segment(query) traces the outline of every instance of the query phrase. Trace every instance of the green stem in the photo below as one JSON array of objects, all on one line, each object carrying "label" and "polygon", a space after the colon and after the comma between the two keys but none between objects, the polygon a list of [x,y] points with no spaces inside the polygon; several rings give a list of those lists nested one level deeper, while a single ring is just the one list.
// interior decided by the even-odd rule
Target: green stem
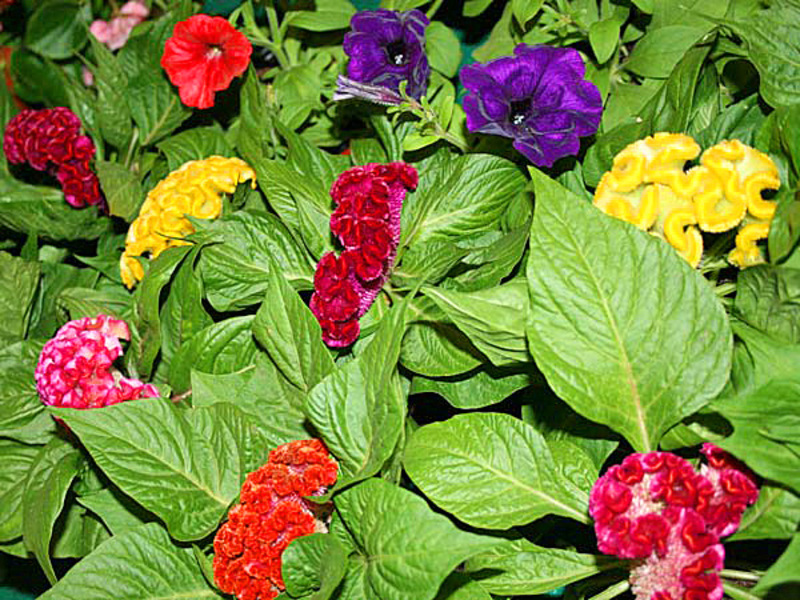
[{"label": "green stem", "polygon": [[271,36],[274,46],[273,51],[282,69],[288,68],[291,64],[283,48],[283,40],[282,29],[279,23],[277,12],[274,5],[274,2],[271,0],[265,3],[266,12]]},{"label": "green stem", "polygon": [[757,582],[760,580],[760,576],[752,572],[730,569],[723,569],[718,573],[723,578],[742,581]]},{"label": "green stem", "polygon": [[139,131],[138,127],[135,127],[131,139],[126,155],[124,162],[125,167],[129,169],[131,165],[132,156],[138,140],[139,135]]},{"label": "green stem", "polygon": [[631,587],[627,580],[623,580],[592,597],[588,600],[609,600],[618,596],[625,592]]},{"label": "green stem", "polygon": [[443,2],[443,0],[435,0],[432,5],[429,9],[426,14],[429,20],[433,20],[433,18]]},{"label": "green stem", "polygon": [[753,595],[749,591],[728,582],[723,581],[723,587],[725,594],[734,600],[760,600],[758,596]]}]

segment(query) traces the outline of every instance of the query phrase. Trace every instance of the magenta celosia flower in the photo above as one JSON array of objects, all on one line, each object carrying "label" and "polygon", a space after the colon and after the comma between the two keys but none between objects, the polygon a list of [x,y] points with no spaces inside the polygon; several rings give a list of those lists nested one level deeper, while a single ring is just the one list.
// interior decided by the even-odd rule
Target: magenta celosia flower
[{"label": "magenta celosia flower", "polygon": [[78,208],[95,204],[105,211],[106,205],[100,190],[99,182],[89,163],[95,153],[94,144],[89,137],[80,134],[81,122],[72,111],[64,107],[40,110],[28,109],[22,111],[10,120],[6,126],[4,137],[4,151],[9,162],[13,164],[29,163],[35,170],[52,172],[61,184],[66,199],[69,204]]},{"label": "magenta celosia flower", "polygon": [[113,16],[109,21],[95,20],[91,25],[89,29],[94,36],[111,50],[116,50],[124,46],[134,27],[146,19],[149,14],[149,10],[145,3],[135,0],[131,0],[123,5]]},{"label": "magenta celosia flower", "polygon": [[401,99],[397,93],[401,82],[406,81],[406,94],[418,100],[425,92],[430,71],[425,49],[425,30],[430,21],[425,14],[417,9],[403,12],[381,9],[374,11],[360,11],[351,18],[351,30],[345,37],[343,45],[344,51],[350,58],[347,70],[347,77],[340,77],[334,99],[339,100],[356,97],[387,104],[398,103]]},{"label": "magenta celosia flower", "polygon": [[580,146],[579,138],[596,132],[602,116],[602,97],[596,86],[584,79],[585,67],[580,55],[575,49],[521,44],[515,48],[515,56],[496,59],[484,64],[476,63],[463,67],[460,72],[461,83],[469,92],[462,101],[469,131],[512,138],[516,149],[538,166],[551,166],[557,159],[578,153]]},{"label": "magenta celosia flower", "polygon": [[94,318],[86,318],[70,321],[58,330],[55,336],[44,345],[35,372],[35,379],[40,399],[46,405],[83,409],[101,407],[138,398],[159,396],[158,391],[152,384],[145,384],[138,380],[124,377],[113,366],[114,361],[122,355],[120,339],[129,340],[130,333],[126,322],[104,315],[100,315]]},{"label": "magenta celosia flower", "polygon": [[724,551],[718,539],[737,530],[743,510],[757,499],[758,493],[754,480],[744,466],[715,446],[706,444],[702,451],[710,461],[698,473],[688,461],[668,452],[654,452],[630,455],[619,465],[612,466],[594,485],[590,495],[589,512],[594,519],[599,551],[622,558],[637,559],[631,569],[631,584],[637,600],[720,600],[723,591],[718,572],[723,566]]},{"label": "magenta celosia flower", "polygon": [[322,327],[323,339],[330,346],[343,347],[355,342],[360,332],[358,320],[370,307],[387,278],[393,264],[400,235],[400,216],[405,193],[416,188],[419,176],[414,168],[404,163],[372,164],[354,167],[341,174],[332,187],[331,194],[337,206],[331,217],[331,229],[345,249],[339,257],[331,252],[323,256],[317,266],[315,277],[315,292],[311,298],[310,307]]}]

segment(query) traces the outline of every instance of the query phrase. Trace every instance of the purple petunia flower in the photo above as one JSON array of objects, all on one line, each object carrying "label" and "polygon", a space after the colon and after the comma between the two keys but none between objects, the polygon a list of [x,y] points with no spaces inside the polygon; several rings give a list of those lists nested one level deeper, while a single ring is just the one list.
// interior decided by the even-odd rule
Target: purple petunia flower
[{"label": "purple petunia flower", "polygon": [[[361,97],[383,103],[398,103],[401,99],[397,93],[401,82],[407,81],[406,94],[418,100],[425,91],[430,70],[425,52],[425,30],[430,20],[419,10],[401,12],[382,10],[357,12],[351,19],[351,30],[344,38],[344,51],[350,58],[346,77],[339,77],[339,88],[334,98],[338,100],[355,97]],[[377,90],[389,90],[384,94],[373,92]]]},{"label": "purple petunia flower", "polygon": [[595,85],[584,79],[585,65],[575,49],[521,44],[516,47],[514,56],[495,59],[485,64],[475,63],[464,67],[460,73],[461,84],[471,93],[466,95],[463,102],[469,131],[514,138],[513,147],[538,166],[550,166],[561,157],[577,154],[580,146],[579,137],[593,134],[599,125],[602,113],[602,97]]}]

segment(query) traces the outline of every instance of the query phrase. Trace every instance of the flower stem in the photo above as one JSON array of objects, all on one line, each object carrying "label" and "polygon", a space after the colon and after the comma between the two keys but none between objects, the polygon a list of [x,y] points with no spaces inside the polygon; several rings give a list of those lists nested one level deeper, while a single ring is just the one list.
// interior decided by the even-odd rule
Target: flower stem
[{"label": "flower stem", "polygon": [[721,577],[735,581],[742,581],[757,582],[760,580],[760,576],[752,572],[730,569],[724,569],[719,572]]},{"label": "flower stem", "polygon": [[427,12],[426,15],[431,21],[433,18],[443,2],[443,0],[435,0],[432,5]]},{"label": "flower stem", "polygon": [[134,149],[138,140],[139,135],[139,131],[138,127],[134,127],[133,133],[126,155],[125,159],[124,164],[126,168],[130,168]]},{"label": "flower stem", "polygon": [[728,582],[723,582],[723,588],[726,595],[734,600],[757,600],[759,598],[743,588],[737,586]]},{"label": "flower stem", "polygon": [[282,69],[288,68],[291,64],[283,48],[283,38],[281,28],[279,25],[277,12],[274,5],[274,1],[271,0],[265,3],[265,7],[272,40],[274,46],[273,51]]},{"label": "flower stem", "polygon": [[625,592],[631,587],[627,580],[623,580],[612,586],[606,589],[602,592],[590,598],[589,600],[610,600],[620,595]]}]

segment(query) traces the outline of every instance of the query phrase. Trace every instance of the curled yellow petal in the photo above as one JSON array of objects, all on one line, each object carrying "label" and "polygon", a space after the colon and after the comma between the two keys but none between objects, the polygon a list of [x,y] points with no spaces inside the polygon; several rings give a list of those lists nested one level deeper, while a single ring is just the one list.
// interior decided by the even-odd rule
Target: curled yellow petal
[{"label": "curled yellow petal", "polygon": [[698,222],[693,210],[679,209],[671,212],[666,218],[664,224],[664,235],[668,242],[695,268],[699,264],[703,251],[703,243],[702,236],[697,228],[693,226]]},{"label": "curled yellow petal", "polygon": [[756,242],[767,238],[769,234],[770,224],[767,222],[759,222],[746,225],[739,231],[736,237],[736,248],[729,253],[728,258],[730,263],[742,269],[747,267],[756,265],[764,262],[764,258]]},{"label": "curled yellow petal", "polygon": [[724,182],[710,169],[706,166],[700,166],[692,168],[688,175],[692,179],[694,190],[694,200],[698,223],[702,230],[717,233],[727,231],[740,223],[744,217],[747,210],[747,203],[743,194],[726,194]]},{"label": "curled yellow petal", "polygon": [[139,215],[131,224],[126,239],[126,248],[120,260],[120,268],[123,282],[130,289],[144,276],[144,270],[136,257],[147,254],[153,259],[167,248],[188,243],[183,239],[195,231],[187,217],[210,219],[218,217],[222,211],[221,193],[232,193],[240,182],[249,181],[255,189],[256,173],[241,159],[213,156],[206,159],[188,162],[171,173],[151,190],[141,208]]}]

